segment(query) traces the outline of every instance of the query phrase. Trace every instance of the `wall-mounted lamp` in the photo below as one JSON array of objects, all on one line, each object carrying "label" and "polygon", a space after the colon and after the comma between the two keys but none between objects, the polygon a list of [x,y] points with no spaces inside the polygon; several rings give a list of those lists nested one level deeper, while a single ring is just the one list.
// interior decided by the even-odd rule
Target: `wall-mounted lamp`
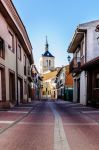
[{"label": "wall-mounted lamp", "polygon": [[98,44],[99,46],[99,36],[97,39]]}]

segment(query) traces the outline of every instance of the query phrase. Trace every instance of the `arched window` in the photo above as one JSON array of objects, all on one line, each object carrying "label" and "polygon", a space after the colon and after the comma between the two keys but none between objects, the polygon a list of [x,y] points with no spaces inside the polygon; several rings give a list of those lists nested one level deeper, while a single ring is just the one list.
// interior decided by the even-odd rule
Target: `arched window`
[{"label": "arched window", "polygon": [[48,68],[48,60],[46,60],[46,65]]},{"label": "arched window", "polygon": [[44,67],[47,67],[48,65],[48,60],[45,60],[44,63]]},{"label": "arched window", "polygon": [[49,60],[49,67],[51,67],[51,60]]}]

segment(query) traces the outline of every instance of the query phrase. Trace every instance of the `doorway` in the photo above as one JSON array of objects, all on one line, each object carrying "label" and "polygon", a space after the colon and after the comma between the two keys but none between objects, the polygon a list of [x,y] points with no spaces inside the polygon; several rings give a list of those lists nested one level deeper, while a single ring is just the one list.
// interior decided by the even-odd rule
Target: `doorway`
[{"label": "doorway", "polygon": [[15,101],[15,74],[14,73],[10,71],[9,76],[9,94],[10,100],[13,104]]},{"label": "doorway", "polygon": [[2,99],[2,85],[1,72],[1,68],[0,70],[0,102]]},{"label": "doorway", "polygon": [[23,80],[22,79],[18,77],[18,101],[20,104],[23,100]]},{"label": "doorway", "polygon": [[77,79],[77,102],[80,103],[80,79],[81,78]]}]

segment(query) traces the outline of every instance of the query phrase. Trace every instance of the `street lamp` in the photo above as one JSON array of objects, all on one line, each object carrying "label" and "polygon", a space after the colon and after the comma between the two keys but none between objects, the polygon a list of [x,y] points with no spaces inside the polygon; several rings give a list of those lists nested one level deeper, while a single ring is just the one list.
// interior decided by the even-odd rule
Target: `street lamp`
[{"label": "street lamp", "polygon": [[99,46],[99,37],[97,37],[97,40]]},{"label": "street lamp", "polygon": [[67,58],[69,63],[70,63],[71,60],[71,56],[70,58],[69,54]]}]

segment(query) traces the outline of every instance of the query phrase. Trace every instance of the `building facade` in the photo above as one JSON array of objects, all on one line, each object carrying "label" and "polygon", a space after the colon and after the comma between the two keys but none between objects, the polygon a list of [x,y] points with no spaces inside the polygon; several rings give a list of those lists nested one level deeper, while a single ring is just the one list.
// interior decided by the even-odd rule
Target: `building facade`
[{"label": "building facade", "polygon": [[31,91],[30,93],[32,79],[31,76],[31,72],[30,67],[33,62],[32,49],[32,47],[27,33],[25,27],[18,14],[11,0],[6,0],[8,1],[1,0],[0,3],[0,107],[8,107],[12,105],[19,104],[19,103],[28,101],[28,98],[31,98]]},{"label": "building facade", "polygon": [[33,64],[31,65],[32,71],[32,76],[33,80],[32,85],[32,99],[35,100],[40,100],[42,96],[42,77],[38,71],[35,65]]},{"label": "building facade", "polygon": [[64,99],[65,91],[65,77],[66,67],[64,66],[65,67],[61,67],[58,72],[57,75],[56,80],[57,94],[57,98],[60,99],[58,98],[63,99]]},{"label": "building facade", "polygon": [[57,69],[53,69],[55,70],[48,72],[50,73],[43,74],[43,84],[42,95],[42,99],[51,99],[53,100],[57,99],[57,95],[56,82],[55,83],[57,72],[59,71]]},{"label": "building facade", "polygon": [[60,68],[57,74],[56,81],[57,94],[57,98],[59,99],[68,100],[72,101],[73,97],[72,94],[73,96],[73,80],[72,76],[69,72],[69,65],[65,66],[64,66]]},{"label": "building facade", "polygon": [[64,95],[65,98],[64,99],[69,101],[73,101],[73,79],[72,75],[69,71],[69,65],[66,66],[65,79],[65,97]]},{"label": "building facade", "polygon": [[99,62],[99,45],[98,41],[99,37],[99,32],[97,32],[99,25],[99,20],[95,20],[97,21],[94,21],[82,24],[79,25],[76,30],[72,40],[68,48],[68,52],[71,53],[73,53],[73,59],[70,64],[70,72],[71,72],[73,76],[74,88],[73,101],[76,102],[80,102],[80,103],[85,105],[88,104],[99,103],[99,66],[98,68]]}]

